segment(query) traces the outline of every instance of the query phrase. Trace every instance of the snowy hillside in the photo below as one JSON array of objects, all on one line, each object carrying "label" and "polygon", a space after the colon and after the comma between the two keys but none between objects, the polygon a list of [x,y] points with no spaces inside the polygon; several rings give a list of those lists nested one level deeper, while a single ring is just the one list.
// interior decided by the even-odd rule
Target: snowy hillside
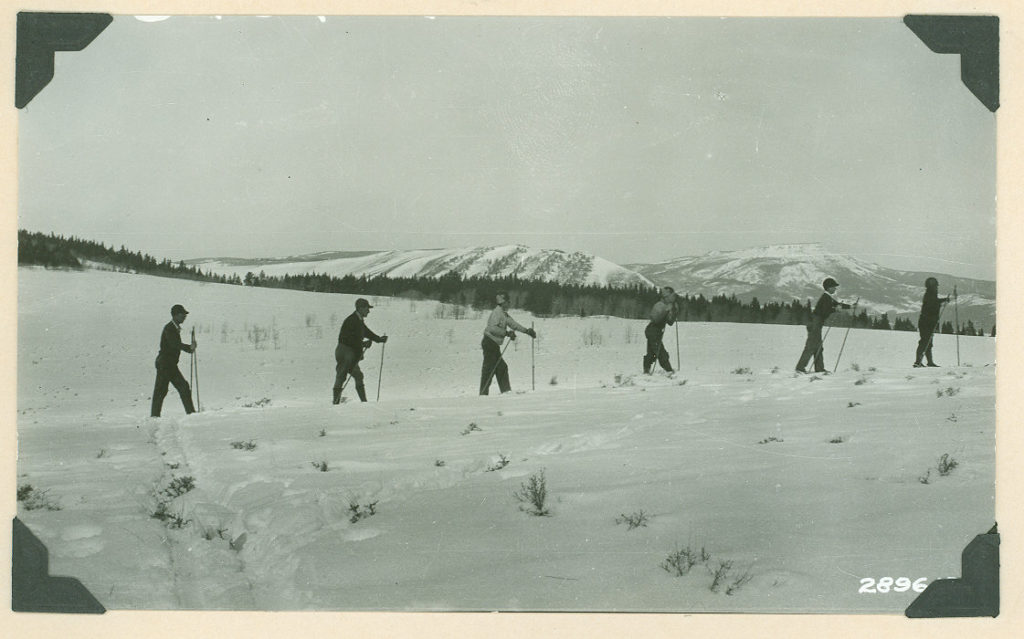
[{"label": "snowy hillside", "polygon": [[571,253],[559,250],[530,248],[522,245],[449,249],[433,249],[360,253],[329,253],[270,260],[251,260],[220,258],[189,260],[189,264],[220,274],[245,276],[248,271],[270,275],[317,273],[335,276],[356,275],[402,277],[437,277],[450,272],[464,276],[504,277],[514,275],[520,278],[559,282],[563,284],[593,284],[619,286],[638,284],[651,285],[646,278],[599,257],[579,252]]},{"label": "snowy hillside", "polygon": [[[841,285],[838,296],[852,300],[859,297],[861,307],[873,314],[891,313],[910,318],[916,323],[927,277],[934,276],[940,281],[940,295],[951,294],[955,284],[958,290],[958,309],[961,323],[970,319],[987,333],[995,321],[995,283],[941,274],[900,271],[831,252],[822,244],[792,244],[760,247],[733,251],[713,251],[701,256],[685,257],[655,264],[634,264],[625,266],[644,275],[659,285],[670,285],[689,294],[734,295],[745,301],[755,297],[762,301],[816,300],[822,292],[820,284],[827,277],[834,277]],[[945,319],[954,320],[951,306]]]},{"label": "snowy hillside", "polygon": [[[537,325],[537,341],[522,336],[506,349],[514,393],[479,398],[481,312],[458,315],[440,303],[376,297],[366,324],[390,337],[385,348],[374,344],[363,363],[370,403],[360,404],[350,385],[340,406],[330,405],[337,329],[353,308],[354,296],[202,283],[121,273],[19,268],[18,329],[18,516],[50,549],[50,574],[75,576],[110,609],[876,612],[899,615],[917,595],[911,585],[959,575],[963,546],[994,525],[995,339],[961,337],[962,367],[955,367],[953,336],[936,336],[936,369],[911,369],[916,335],[891,331],[851,330],[836,375],[798,376],[791,371],[805,339],[804,327],[717,323],[676,324],[682,364],[677,377],[640,375],[644,322],[612,318],[535,318],[512,310],[518,322]],[[172,388],[160,419],[148,418],[159,334],[173,302],[191,310],[183,332],[197,331],[200,413],[186,417]],[[843,335],[834,330],[826,339],[825,362],[833,368]],[[528,499],[543,481],[545,516]],[[180,370],[189,378],[189,355],[183,354]],[[675,331],[665,343],[675,361]]]}]

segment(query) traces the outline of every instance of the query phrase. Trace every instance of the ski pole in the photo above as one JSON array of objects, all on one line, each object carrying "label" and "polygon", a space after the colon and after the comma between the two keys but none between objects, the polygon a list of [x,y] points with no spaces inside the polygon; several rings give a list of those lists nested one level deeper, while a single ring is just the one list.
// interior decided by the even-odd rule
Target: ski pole
[{"label": "ski pole", "polygon": [[506,349],[511,344],[513,340],[509,340],[504,346],[502,350],[499,355],[498,359],[487,378],[483,388],[489,388],[492,379],[498,367],[503,360],[503,356]]},{"label": "ski pole", "polygon": [[[833,372],[834,374],[837,370],[845,344],[850,331],[852,327],[853,322],[852,321],[846,332],[839,352]],[[859,296],[853,306],[851,315],[855,315],[856,309],[859,302]]]},{"label": "ski pole", "polygon": [[677,355],[676,366],[677,371],[681,366],[681,361],[680,354],[679,343],[678,322],[675,322],[675,331],[676,351]]},{"label": "ski pole", "polygon": [[[198,360],[198,359],[195,353],[195,348],[193,346],[192,359],[195,375],[196,408],[200,413],[202,409],[199,390]],[[195,328],[192,327],[191,335],[193,345],[195,344]]]},{"label": "ski pole", "polygon": [[384,359],[384,349],[387,343],[383,341],[381,351],[381,361],[379,374],[378,379],[377,397],[376,401],[380,402],[379,401],[380,395],[381,382],[383,369]]},{"label": "ski pole", "polygon": [[956,286],[954,284],[954,305],[956,328],[956,339],[957,361],[957,366],[960,367],[960,355],[959,338],[960,330],[958,318],[958,313],[957,290]]},{"label": "ski pole", "polygon": [[[531,339],[531,390],[535,390],[535,349],[534,347],[535,339]],[[531,322],[531,330],[535,329],[534,328],[534,322]]]}]

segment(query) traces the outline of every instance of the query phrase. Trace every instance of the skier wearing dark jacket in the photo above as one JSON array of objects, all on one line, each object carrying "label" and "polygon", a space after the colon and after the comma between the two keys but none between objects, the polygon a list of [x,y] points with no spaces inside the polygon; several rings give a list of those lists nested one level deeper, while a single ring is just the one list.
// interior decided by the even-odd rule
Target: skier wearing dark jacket
[{"label": "skier wearing dark jacket", "polygon": [[807,373],[805,366],[814,358],[814,372],[825,372],[823,351],[822,328],[829,317],[837,308],[850,309],[852,306],[833,297],[839,285],[833,278],[826,278],[822,285],[825,291],[819,299],[812,313],[811,318],[807,326],[807,339],[802,353],[796,366],[796,371],[800,373]]},{"label": "skier wearing dark jacket", "polygon": [[927,357],[927,367],[937,367],[933,360],[932,349],[933,335],[938,326],[942,305],[950,301],[949,295],[943,299],[938,298],[938,282],[936,278],[930,277],[925,281],[926,290],[923,298],[918,327],[920,337],[916,352],[914,367],[923,367],[922,357]]},{"label": "skier wearing dark jacket", "polygon": [[673,325],[678,313],[677,300],[673,287],[662,287],[662,299],[655,303],[650,314],[650,321],[645,330],[645,336],[647,340],[647,346],[643,361],[644,374],[651,374],[653,365],[657,361],[664,370],[670,373],[674,372],[672,368],[668,354],[663,345],[663,336],[666,325]]},{"label": "skier wearing dark jacket", "polygon": [[191,344],[181,343],[180,328],[188,313],[181,304],[175,304],[171,309],[172,321],[165,325],[161,334],[159,350],[155,363],[156,377],[151,406],[151,416],[160,418],[163,401],[168,391],[168,384],[173,385],[178,392],[187,415],[195,412],[190,387],[178,368],[181,350],[193,354],[198,344],[193,340]]},{"label": "skier wearing dark jacket", "polygon": [[344,320],[339,333],[339,340],[335,350],[336,368],[336,377],[333,388],[333,404],[340,404],[341,394],[347,376],[351,375],[355,380],[357,394],[362,402],[367,402],[363,375],[358,362],[363,359],[364,350],[374,342],[383,343],[387,342],[387,336],[378,336],[366,326],[364,320],[372,307],[366,299],[359,298],[355,304],[356,310]]}]

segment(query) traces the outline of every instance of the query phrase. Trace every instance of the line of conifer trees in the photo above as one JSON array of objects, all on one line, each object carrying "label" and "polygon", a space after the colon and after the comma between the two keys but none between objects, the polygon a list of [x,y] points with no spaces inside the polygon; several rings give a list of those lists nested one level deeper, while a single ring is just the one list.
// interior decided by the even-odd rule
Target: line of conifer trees
[{"label": "line of conifer trees", "polygon": [[[303,274],[276,276],[250,272],[244,277],[213,274],[179,261],[159,260],[144,253],[109,247],[100,242],[19,230],[18,264],[80,269],[91,263],[105,265],[113,270],[228,284],[308,291],[437,300],[444,303],[484,310],[491,308],[496,290],[508,290],[511,305],[539,316],[589,316],[602,315],[645,320],[657,295],[656,290],[640,285],[621,287],[564,284],[506,276],[498,278],[464,277],[454,272],[439,277],[335,276],[323,274]],[[680,321],[753,323],[803,325],[808,322],[812,309],[812,300],[762,303],[756,298],[744,303],[734,296],[718,295],[710,297],[681,293],[680,298]],[[888,330],[916,331],[916,326],[909,319],[897,318],[892,326],[886,314],[872,316],[863,310],[857,314],[835,314],[831,320],[834,326]],[[960,332],[964,335],[984,335],[969,319]],[[941,325],[941,333],[954,334],[953,324],[947,321]]]}]

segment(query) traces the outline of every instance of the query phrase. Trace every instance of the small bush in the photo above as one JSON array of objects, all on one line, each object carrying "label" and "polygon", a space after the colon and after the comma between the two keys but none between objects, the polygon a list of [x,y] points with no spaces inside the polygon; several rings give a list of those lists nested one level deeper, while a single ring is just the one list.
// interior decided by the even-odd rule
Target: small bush
[{"label": "small bush", "polygon": [[845,442],[847,440],[843,437],[844,436],[838,435],[833,437],[833,438],[829,440],[829,443],[834,444],[840,444]]},{"label": "small bush", "polygon": [[931,469],[929,468],[923,476],[919,476],[918,481],[924,485],[930,484],[930,475]]},{"label": "small bush", "polygon": [[855,372],[859,372],[860,371],[860,367],[858,363],[851,363],[850,368],[852,370]]},{"label": "small bush", "polygon": [[624,514],[620,514],[615,520],[616,525],[624,523],[627,524],[627,530],[632,530],[639,527],[646,527],[650,517],[641,509],[628,515]]},{"label": "small bush", "polygon": [[240,450],[251,451],[256,449],[257,445],[252,439],[248,441],[237,441],[231,442],[231,446],[233,449]]},{"label": "small bush", "polygon": [[361,506],[355,501],[351,501],[349,505],[349,510],[352,514],[350,518],[350,523],[355,523],[377,513],[375,508],[378,501],[374,501],[368,504],[365,504]]},{"label": "small bush", "polygon": [[554,386],[558,385],[558,383],[557,376],[552,376],[549,382],[549,385]]},{"label": "small bush", "polygon": [[677,547],[661,564],[662,568],[675,576],[683,576],[689,573],[693,566],[699,563],[705,564],[712,558],[703,546],[698,553],[689,546],[681,549]]},{"label": "small bush", "polygon": [[436,467],[444,467],[446,464],[446,462],[440,459],[436,459],[434,463],[435,468]]},{"label": "small bush", "polygon": [[478,427],[476,423],[470,423],[461,433],[461,435],[467,435],[472,432],[477,431],[482,431],[481,427]]},{"label": "small bush", "polygon": [[529,507],[527,511],[536,516],[545,516],[549,514],[549,510],[545,506],[547,494],[544,470],[542,470],[529,477],[527,482],[522,483],[519,490],[515,491],[513,495],[516,500]]},{"label": "small bush", "polygon": [[505,467],[510,463],[510,459],[504,454],[499,454],[499,459],[495,462],[487,467],[485,472],[493,472],[501,469]]},{"label": "small bush", "polygon": [[939,459],[937,467],[940,476],[947,476],[959,465],[957,461],[948,454],[943,454]]},{"label": "small bush", "polygon": [[727,579],[731,570],[733,561],[729,560],[720,560],[717,567],[713,569],[709,568],[713,576],[713,581],[709,588],[713,592],[717,592],[721,586]]},{"label": "small bush", "polygon": [[849,402],[848,404],[848,408],[852,408],[861,405],[861,403],[859,402]]},{"label": "small bush", "polygon": [[752,579],[749,567],[743,574],[734,579],[730,585],[726,589],[726,594],[731,596]]},{"label": "small bush", "polygon": [[328,472],[328,463],[325,461],[321,461],[319,462],[311,462],[311,465],[318,470],[322,472]]},{"label": "small bush", "polygon": [[752,370],[747,367],[740,367],[733,370],[732,373],[738,375],[748,375],[752,374]]},{"label": "small bush", "polygon": [[770,370],[771,374],[776,374],[780,372],[780,368],[779,366],[775,366]]},{"label": "small bush", "polygon": [[869,380],[867,376],[861,376],[861,377],[857,379],[854,383],[856,385],[862,385],[866,384],[870,381]]},{"label": "small bush", "polygon": [[943,396],[947,396],[951,397],[954,396],[960,392],[959,388],[948,387],[945,389],[940,389],[936,391],[937,398],[942,398]]},{"label": "small bush", "polygon": [[59,503],[50,499],[48,495],[49,490],[37,490],[30,484],[22,484],[17,487],[17,500],[29,511],[36,510],[59,511],[62,509]]},{"label": "small bush", "polygon": [[244,407],[254,408],[257,407],[261,408],[267,406],[271,404],[271,399],[266,397],[265,397],[257,401],[250,403],[244,404]]},{"label": "small bush", "polygon": [[174,477],[166,488],[161,491],[161,493],[172,499],[185,494],[189,492],[195,488],[194,479],[192,476]]},{"label": "small bush", "polygon": [[603,343],[603,335],[600,330],[590,325],[581,335],[581,339],[584,346],[601,346]]},{"label": "small bush", "polygon": [[327,433],[326,430],[327,429],[321,429],[319,432],[319,437],[325,437]]},{"label": "small bush", "polygon": [[784,440],[780,438],[773,436],[764,439],[758,442],[758,444],[766,444],[776,442],[782,443]]}]

